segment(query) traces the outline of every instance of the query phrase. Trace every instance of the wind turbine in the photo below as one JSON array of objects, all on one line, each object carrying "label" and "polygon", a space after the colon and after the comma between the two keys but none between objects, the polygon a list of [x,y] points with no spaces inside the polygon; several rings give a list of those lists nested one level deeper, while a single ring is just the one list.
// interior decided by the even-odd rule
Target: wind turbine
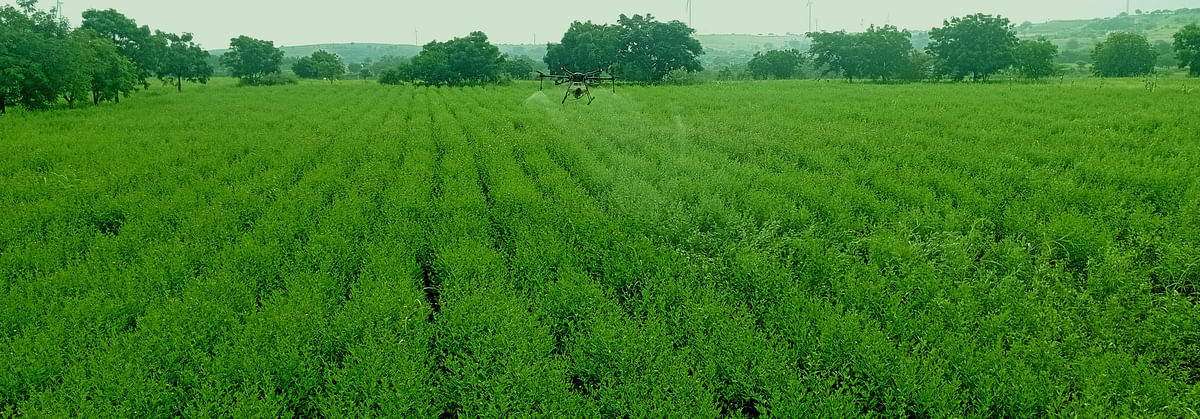
[{"label": "wind turbine", "polygon": [[694,29],[693,25],[692,16],[693,7],[692,4],[692,0],[687,0],[686,3],[686,10],[688,17],[688,26],[693,28]]},{"label": "wind turbine", "polygon": [[812,1],[811,0],[807,2],[808,12],[808,32],[813,32],[813,16],[812,11],[814,2]]}]

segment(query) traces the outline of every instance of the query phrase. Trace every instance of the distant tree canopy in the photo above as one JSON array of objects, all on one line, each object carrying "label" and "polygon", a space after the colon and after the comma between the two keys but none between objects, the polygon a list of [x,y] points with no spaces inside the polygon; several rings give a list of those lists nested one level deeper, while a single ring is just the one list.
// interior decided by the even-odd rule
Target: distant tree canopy
[{"label": "distant tree canopy", "polygon": [[298,76],[302,78],[317,79],[326,79],[332,82],[345,74],[346,67],[342,60],[338,55],[322,50],[314,51],[310,56],[301,58],[292,66],[293,72]]},{"label": "distant tree canopy", "polygon": [[504,61],[500,53],[499,48],[489,42],[485,33],[476,31],[465,37],[457,38],[444,42],[431,42],[425,45],[422,51],[411,61],[414,78],[432,85],[466,85],[492,83],[501,80],[501,70]]},{"label": "distant tree canopy", "polygon": [[502,72],[513,79],[527,80],[531,78],[538,64],[531,58],[525,55],[521,55],[516,57],[504,57],[504,61],[502,67]]},{"label": "distant tree canopy", "polygon": [[1125,77],[1145,75],[1153,72],[1157,55],[1145,36],[1127,32],[1114,32],[1108,36],[1106,40],[1096,45],[1093,51],[1093,72],[1097,75],[1105,77]]},{"label": "distant tree canopy", "polygon": [[1055,60],[1058,55],[1058,47],[1043,37],[1036,40],[1021,40],[1014,51],[1014,68],[1024,77],[1035,80],[1056,75],[1058,71]]},{"label": "distant tree canopy", "polygon": [[878,27],[871,25],[866,32],[857,35],[860,39],[859,43],[864,55],[862,68],[864,76],[877,80],[886,81],[900,76],[905,72],[911,51],[914,49],[911,42],[911,33],[906,30],[899,30],[896,26],[888,25]]},{"label": "distant tree canopy", "polygon": [[856,78],[870,78],[881,81],[887,81],[898,78],[908,79],[920,64],[912,61],[918,58],[912,46],[909,32],[890,25],[879,27],[872,25],[865,33],[849,34],[844,31],[815,33],[806,35],[813,40],[809,50],[815,65],[823,69],[823,75],[838,74],[852,81]]},{"label": "distant tree canopy", "polygon": [[404,83],[411,83],[414,81],[413,66],[407,61],[394,63],[391,68],[385,70],[379,73],[378,81],[382,84],[393,85],[398,85]]},{"label": "distant tree canopy", "polygon": [[931,42],[927,47],[928,52],[936,58],[936,71],[940,75],[959,80],[969,77],[974,81],[985,81],[992,75],[1012,65],[1014,61],[1014,51],[1018,43],[1015,29],[1009,19],[985,14],[974,14],[960,18],[956,17],[944,22],[943,27],[932,29],[930,33]]},{"label": "distant tree canopy", "polygon": [[747,70],[754,79],[789,79],[796,76],[804,62],[804,56],[799,50],[790,49],[788,50],[775,50],[763,52],[756,52],[747,65]]},{"label": "distant tree canopy", "polygon": [[683,70],[689,72],[702,71],[702,67],[698,57],[704,53],[698,40],[693,37],[695,30],[680,21],[660,22],[648,14],[628,16],[621,14],[616,25],[574,22],[564,35],[560,43],[549,43],[544,61],[550,68],[565,68],[575,71],[588,71],[602,68],[623,79],[644,82],[660,82],[672,70]]},{"label": "distant tree canopy", "polygon": [[809,52],[812,57],[814,65],[822,69],[822,75],[838,74],[852,81],[857,78],[861,78],[864,74],[865,60],[863,48],[860,44],[861,39],[857,36],[843,31],[831,32],[810,33],[807,35],[812,41]]},{"label": "distant tree canopy", "polygon": [[[120,55],[115,45],[108,39],[92,36],[88,30],[80,29],[75,32],[77,40],[86,44],[81,46],[85,52],[82,63],[89,79],[93,105],[103,101],[118,101],[121,94],[128,94],[134,90],[138,81],[136,67],[126,58]],[[73,104],[74,100],[68,97],[68,103]]]},{"label": "distant tree canopy", "polygon": [[241,79],[244,84],[254,85],[263,83],[266,76],[279,72],[284,54],[282,50],[275,47],[272,41],[259,40],[245,36],[231,39],[230,50],[221,56],[220,61],[222,65],[228,68],[233,76]]},{"label": "distant tree canopy", "polygon": [[1173,35],[1174,41],[1174,49],[1176,53],[1176,57],[1179,61],[1178,65],[1181,69],[1185,67],[1189,68],[1189,74],[1193,76],[1200,76],[1200,25],[1194,24],[1189,24]]},{"label": "distant tree canopy", "polygon": [[182,91],[182,85],[184,81],[206,83],[213,73],[213,69],[208,62],[210,54],[193,42],[193,36],[190,32],[178,35],[156,31],[156,36],[166,41],[166,45],[162,52],[156,72],[157,76],[160,80],[166,80],[177,87],[177,91]]},{"label": "distant tree canopy", "polygon": [[135,68],[127,58],[119,54],[113,41],[91,29],[70,29],[65,22],[56,18],[55,13],[37,10],[35,0],[20,0],[15,7],[11,5],[0,6],[0,114],[6,113],[9,104],[15,104],[27,109],[46,109],[62,98],[71,106],[91,91],[94,103],[103,100],[117,100],[120,94],[129,92],[138,80]]},{"label": "distant tree canopy", "polygon": [[148,26],[138,26],[134,20],[127,17],[113,9],[101,10],[90,9],[82,13],[83,20],[81,24],[81,29],[92,30],[101,37],[109,38],[116,46],[118,53],[128,59],[135,66],[137,81],[145,87],[149,87],[148,79],[155,76],[160,65],[160,59],[167,44],[165,39],[154,35]]},{"label": "distant tree canopy", "polygon": [[601,68],[609,69],[615,66],[619,54],[622,49],[621,38],[621,30],[620,26],[576,21],[571,24],[559,43],[548,43],[546,55],[543,60],[550,69],[566,68],[576,71],[589,71]]}]

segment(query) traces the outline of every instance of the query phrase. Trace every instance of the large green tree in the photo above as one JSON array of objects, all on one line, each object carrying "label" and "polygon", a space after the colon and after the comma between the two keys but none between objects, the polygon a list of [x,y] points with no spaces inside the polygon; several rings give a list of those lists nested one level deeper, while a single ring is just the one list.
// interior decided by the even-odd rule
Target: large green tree
[{"label": "large green tree", "polygon": [[550,68],[564,68],[574,71],[586,71],[604,69],[624,79],[646,82],[660,82],[670,71],[679,70],[690,72],[703,70],[698,57],[703,54],[703,48],[693,36],[694,30],[680,21],[659,22],[650,14],[628,16],[621,14],[616,25],[602,25],[589,22],[574,22],[558,44],[549,43],[544,61]]},{"label": "large green tree", "polygon": [[823,32],[806,34],[812,41],[810,48],[810,52],[815,66],[821,69],[822,75],[836,74],[846,78],[850,81],[864,76],[866,67],[865,49],[861,44],[861,37],[842,31],[835,32]]},{"label": "large green tree", "polygon": [[137,71],[135,66],[125,57],[119,53],[116,46],[111,40],[104,38],[93,38],[89,40],[90,57],[92,61],[88,64],[90,79],[90,87],[93,104],[97,104],[102,101],[118,101],[121,94],[128,94],[133,91],[138,83]]},{"label": "large green tree", "polygon": [[157,36],[166,41],[166,46],[163,50],[157,75],[160,80],[166,80],[175,85],[181,93],[183,81],[206,83],[213,73],[213,69],[208,62],[211,55],[194,42],[192,33],[184,33],[180,35],[169,33],[157,32]]},{"label": "large green tree", "polygon": [[896,26],[888,25],[878,27],[871,25],[866,32],[855,35],[859,39],[857,43],[861,49],[863,55],[862,64],[863,75],[872,79],[886,81],[899,77],[904,73],[913,49],[910,32],[906,30],[900,30]]},{"label": "large green tree", "polygon": [[788,50],[774,50],[763,52],[756,52],[751,60],[747,63],[747,70],[751,76],[757,79],[789,79],[795,77],[804,61],[803,55],[799,50],[793,49]]},{"label": "large green tree", "polygon": [[0,113],[5,113],[9,104],[18,104],[27,109],[44,109],[57,101],[60,96],[76,86],[79,74],[72,60],[79,58],[78,50],[73,49],[68,28],[51,13],[36,9],[36,0],[19,0],[16,7],[8,5],[0,6]]},{"label": "large green tree", "polygon": [[1014,68],[1024,77],[1034,80],[1055,75],[1058,71],[1055,61],[1058,55],[1058,47],[1043,37],[1036,40],[1021,40],[1014,52]]},{"label": "large green tree", "polygon": [[259,40],[244,35],[231,39],[230,50],[221,56],[220,61],[222,65],[230,69],[232,76],[242,79],[243,83],[252,85],[259,84],[263,77],[279,72],[284,54],[282,50],[275,47],[273,41]]},{"label": "large green tree", "polygon": [[153,34],[148,26],[138,26],[134,20],[113,9],[102,10],[90,9],[82,13],[83,20],[80,28],[91,30],[103,37],[109,38],[116,46],[119,54],[127,58],[135,67],[138,81],[145,87],[149,86],[148,79],[156,75],[159,67],[163,51],[166,47],[166,40]]},{"label": "large green tree", "polygon": [[695,30],[680,21],[658,22],[651,14],[627,16],[623,14],[618,18],[618,24],[621,28],[621,49],[618,55],[618,75],[631,80],[646,82],[660,82],[670,71],[679,70],[691,72],[704,70],[698,58],[704,53],[701,44],[693,36]]},{"label": "large green tree", "polygon": [[609,68],[615,65],[618,57],[618,53],[623,49],[620,26],[595,24],[590,21],[584,22],[575,21],[571,24],[559,43],[548,43],[546,55],[542,59],[550,69],[566,68],[575,71],[589,71],[601,68]]},{"label": "large green tree", "polygon": [[465,85],[497,82],[500,78],[503,59],[498,48],[489,42],[485,33],[476,31],[465,37],[457,38],[444,42],[429,42],[412,61],[413,72],[415,77],[428,84],[437,85]]},{"label": "large green tree", "polygon": [[969,76],[973,81],[985,81],[992,75],[1012,65],[1018,40],[1013,24],[1006,18],[984,14],[974,14],[960,18],[956,17],[945,21],[942,28],[933,28],[930,33],[931,40],[926,50],[937,59],[936,68],[939,74],[959,81]]},{"label": "large green tree", "polygon": [[1157,55],[1145,36],[1128,32],[1115,32],[1108,35],[1106,40],[1096,45],[1093,51],[1093,72],[1097,75],[1105,77],[1126,77],[1146,75],[1153,72]]},{"label": "large green tree", "polygon": [[333,84],[333,81],[342,77],[345,73],[346,67],[342,60],[338,55],[322,50],[317,50],[309,57],[312,63],[315,77],[328,80]]},{"label": "large green tree", "polygon": [[1189,24],[1173,35],[1174,41],[1174,47],[1180,68],[1189,67],[1189,74],[1193,76],[1200,76],[1200,25],[1194,24]]}]

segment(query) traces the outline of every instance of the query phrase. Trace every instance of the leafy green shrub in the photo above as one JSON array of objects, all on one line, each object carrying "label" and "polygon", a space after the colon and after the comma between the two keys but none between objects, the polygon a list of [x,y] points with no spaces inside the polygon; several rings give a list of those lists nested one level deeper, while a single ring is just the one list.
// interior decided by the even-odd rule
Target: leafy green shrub
[{"label": "leafy green shrub", "polygon": [[299,78],[293,74],[278,72],[268,74],[255,79],[244,78],[239,80],[239,86],[270,86],[295,84],[299,84]]},{"label": "leafy green shrub", "polygon": [[667,73],[662,79],[662,83],[668,85],[693,85],[702,84],[703,80],[694,73],[683,69],[676,69]]}]

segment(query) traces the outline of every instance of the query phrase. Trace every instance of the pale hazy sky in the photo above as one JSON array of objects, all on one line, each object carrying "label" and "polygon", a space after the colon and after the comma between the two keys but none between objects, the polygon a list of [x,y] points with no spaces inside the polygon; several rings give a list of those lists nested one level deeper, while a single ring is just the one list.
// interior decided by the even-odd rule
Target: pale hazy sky
[{"label": "pale hazy sky", "polygon": [[[114,8],[144,25],[170,32],[192,32],[205,49],[227,48],[229,38],[244,35],[275,41],[278,46],[350,42],[413,43],[416,30],[421,43],[464,35],[474,30],[483,30],[494,43],[524,43],[557,41],[573,20],[612,23],[619,14],[652,14],[659,19],[687,21],[686,0],[660,0],[532,1],[528,0],[480,1],[427,0],[419,1],[348,0],[328,2],[261,0],[208,0],[187,3],[173,0],[63,0],[63,15],[78,26],[82,10]],[[1106,17],[1125,11],[1125,0],[921,0],[899,1],[875,0],[815,0],[813,12],[821,30],[859,30],[870,24],[890,23],[907,29],[929,29],[948,17],[980,12],[1004,15],[1018,24],[1022,21]],[[693,0],[693,25],[700,34],[729,33],[802,33],[808,30],[807,0]],[[1154,10],[1200,7],[1200,0],[1132,0],[1132,9]],[[54,0],[41,0],[39,7],[46,9],[54,6]]]}]

